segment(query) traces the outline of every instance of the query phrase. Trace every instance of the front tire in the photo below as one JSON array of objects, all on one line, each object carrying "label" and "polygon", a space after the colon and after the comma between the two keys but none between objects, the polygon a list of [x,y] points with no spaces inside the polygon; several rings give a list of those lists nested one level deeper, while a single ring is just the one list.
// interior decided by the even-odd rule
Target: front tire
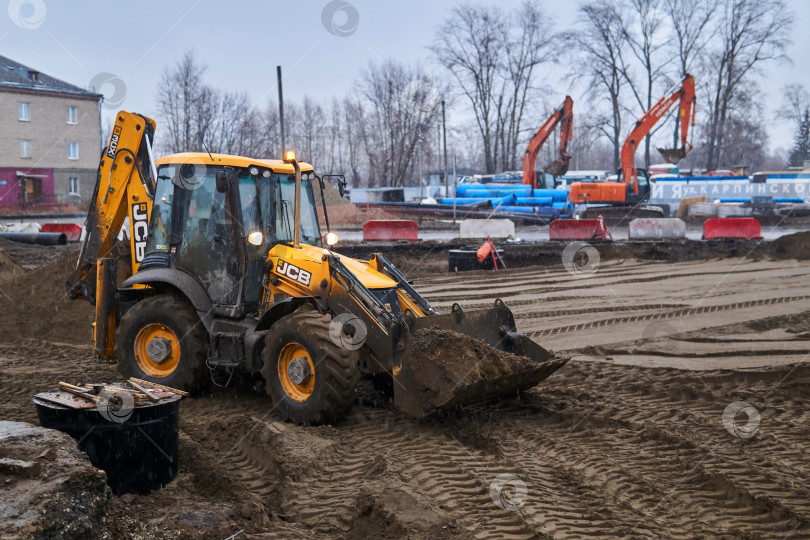
[{"label": "front tire", "polygon": [[169,295],[159,295],[139,301],[126,312],[116,330],[115,354],[120,372],[127,378],[134,377],[194,393],[204,388],[206,380],[207,334],[196,312],[185,300]]},{"label": "front tire", "polygon": [[353,404],[360,375],[358,368],[359,355],[335,344],[330,337],[329,328],[331,317],[306,308],[302,308],[276,322],[266,337],[263,352],[263,373],[266,383],[266,391],[273,399],[274,407],[282,418],[298,424],[316,424],[333,423],[344,417]]}]

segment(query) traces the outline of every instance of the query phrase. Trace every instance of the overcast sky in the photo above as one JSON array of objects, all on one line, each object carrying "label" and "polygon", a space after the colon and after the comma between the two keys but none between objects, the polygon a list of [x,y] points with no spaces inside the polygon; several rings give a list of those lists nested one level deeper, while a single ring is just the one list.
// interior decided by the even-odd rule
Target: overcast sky
[{"label": "overcast sky", "polygon": [[[391,58],[414,64],[429,61],[427,48],[438,26],[458,1],[432,0],[383,1],[377,0],[350,0],[330,18],[323,8],[331,3],[325,0],[224,2],[213,0],[120,2],[105,0],[60,1],[52,0],[9,0],[8,15],[0,26],[0,50],[2,54],[30,67],[82,87],[108,78],[110,73],[121,80],[102,85],[101,91],[120,108],[156,117],[155,94],[162,69],[178,61],[187,50],[193,49],[199,60],[208,64],[207,82],[222,89],[247,91],[254,103],[264,105],[269,98],[276,98],[275,65],[283,65],[285,99],[298,101],[306,94],[323,101],[347,93],[369,62]],[[810,84],[810,0],[788,0],[796,16],[790,53],[793,63],[769,66],[763,97],[770,120],[781,98],[781,88],[788,83]],[[561,30],[573,24],[576,16],[575,2],[543,2]],[[768,129],[772,147],[791,147],[792,129],[787,123],[773,122]],[[561,95],[549,96],[548,103],[562,101],[566,88],[563,82],[553,85]],[[506,9],[519,5],[519,0],[498,0],[497,4]],[[427,64],[429,70],[439,71],[437,66]]]}]

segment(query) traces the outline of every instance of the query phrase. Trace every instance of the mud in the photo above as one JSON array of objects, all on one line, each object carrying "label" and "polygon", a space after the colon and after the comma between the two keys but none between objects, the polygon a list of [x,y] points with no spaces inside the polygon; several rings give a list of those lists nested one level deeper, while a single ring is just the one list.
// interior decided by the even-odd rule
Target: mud
[{"label": "mud", "polygon": [[[628,537],[633,538],[800,538],[810,536],[810,463],[807,458],[810,417],[806,396],[810,390],[810,275],[807,264],[790,257],[774,260],[745,256],[678,262],[604,258],[591,274],[571,274],[559,262],[499,272],[427,275],[412,268],[405,274],[439,311],[447,312],[455,301],[467,309],[490,306],[498,296],[514,311],[518,329],[548,349],[569,351],[575,358],[538,387],[515,398],[463,408],[427,419],[412,419],[389,407],[356,403],[347,419],[335,426],[301,427],[277,421],[268,399],[246,382],[181,402],[180,473],[168,487],[145,496],[109,498],[102,528],[110,537],[181,538],[506,538]],[[93,364],[90,336],[80,331],[93,316],[86,302],[60,303],[65,262],[38,268],[0,286],[13,300],[0,296],[4,315],[0,321],[0,420],[37,422],[31,396],[61,380],[114,380],[116,367]],[[723,414],[740,401],[758,411],[755,422],[743,411],[729,419]],[[40,320],[71,327],[53,333]],[[33,324],[42,324],[37,334],[27,332]]]},{"label": "mud", "polygon": [[452,402],[457,393],[469,388],[482,387],[494,385],[500,380],[513,374],[531,370],[535,366],[535,362],[529,358],[502,351],[483,342],[454,331],[428,328],[415,331],[411,339],[412,352],[411,367],[415,380],[422,390],[421,399],[424,409],[429,410],[441,408]]},{"label": "mud", "polygon": [[83,300],[72,300],[67,297],[65,285],[78,257],[78,248],[67,250],[53,250],[54,246],[32,246],[26,251],[37,255],[23,256],[24,261],[40,260],[41,265],[35,268],[18,273],[16,278],[0,283],[0,311],[5,315],[0,318],[0,333],[7,337],[41,339],[56,342],[86,345],[92,341],[93,306]]},{"label": "mud", "polygon": [[21,267],[0,247],[0,283],[12,280],[22,275],[23,271]]},{"label": "mud", "polygon": [[[3,538],[22,537],[81,539],[101,538],[108,501],[111,495],[105,479],[105,473],[93,467],[84,453],[78,451],[72,438],[60,432],[37,427],[27,423],[0,421],[0,457],[34,465],[33,474],[18,474],[0,473],[0,534]],[[50,458],[39,457],[47,451]]]}]

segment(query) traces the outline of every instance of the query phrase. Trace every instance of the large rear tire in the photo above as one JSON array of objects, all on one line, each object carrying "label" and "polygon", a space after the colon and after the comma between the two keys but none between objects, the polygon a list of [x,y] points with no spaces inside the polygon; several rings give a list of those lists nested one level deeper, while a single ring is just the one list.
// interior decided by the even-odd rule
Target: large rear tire
[{"label": "large rear tire", "polygon": [[208,343],[207,334],[196,312],[186,301],[170,295],[160,295],[139,301],[126,312],[116,330],[115,354],[120,372],[126,377],[135,377],[194,393],[203,389],[207,380],[206,364]]},{"label": "large rear tire", "polygon": [[276,322],[266,337],[263,352],[263,375],[266,382],[266,391],[272,397],[275,409],[283,419],[304,425],[333,423],[343,418],[351,408],[356,396],[356,387],[360,377],[358,369],[359,356],[357,352],[336,345],[330,337],[329,328],[332,318],[307,308],[302,308]]}]

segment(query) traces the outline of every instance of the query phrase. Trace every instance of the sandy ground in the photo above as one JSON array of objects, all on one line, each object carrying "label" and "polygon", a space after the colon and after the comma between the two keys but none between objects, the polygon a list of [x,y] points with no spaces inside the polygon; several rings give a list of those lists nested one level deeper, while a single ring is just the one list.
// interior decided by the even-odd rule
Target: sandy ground
[{"label": "sandy ground", "polygon": [[[810,386],[810,274],[807,261],[736,259],[678,263],[607,259],[590,271],[568,271],[560,264],[494,273],[411,275],[417,288],[442,312],[458,301],[467,309],[488,306],[499,296],[513,309],[520,330],[548,349],[569,351],[575,358],[549,379],[520,398],[472,407],[440,417],[416,421],[395,411],[369,384],[362,387],[350,417],[336,426],[300,427],[275,420],[268,399],[242,384],[182,402],[179,476],[169,487],[144,497],[112,497],[106,523],[113,537],[208,538],[433,538],[702,537],[797,538],[810,536],[810,462],[807,449],[810,419],[806,397]],[[92,364],[89,325],[93,316],[89,305],[61,298],[60,286],[74,253],[21,275],[15,270],[0,277],[0,389],[0,420],[37,421],[31,394],[52,388],[58,380],[115,380],[115,367]],[[733,414],[742,401],[759,415]]]}]

